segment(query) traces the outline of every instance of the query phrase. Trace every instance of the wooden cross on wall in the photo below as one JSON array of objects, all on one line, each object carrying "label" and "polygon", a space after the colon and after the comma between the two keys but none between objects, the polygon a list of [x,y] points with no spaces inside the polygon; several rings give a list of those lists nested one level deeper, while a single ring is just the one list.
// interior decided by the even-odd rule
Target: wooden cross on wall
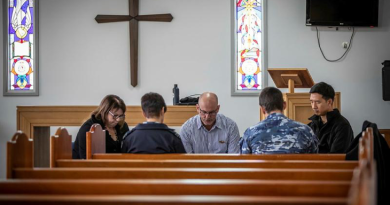
[{"label": "wooden cross on wall", "polygon": [[171,22],[174,17],[170,14],[163,14],[143,15],[139,15],[139,0],[129,0],[129,15],[96,15],[95,20],[99,23],[105,23],[116,22],[129,21],[130,27],[130,54],[131,86],[136,87],[138,83],[138,21],[150,21],[167,22]]}]

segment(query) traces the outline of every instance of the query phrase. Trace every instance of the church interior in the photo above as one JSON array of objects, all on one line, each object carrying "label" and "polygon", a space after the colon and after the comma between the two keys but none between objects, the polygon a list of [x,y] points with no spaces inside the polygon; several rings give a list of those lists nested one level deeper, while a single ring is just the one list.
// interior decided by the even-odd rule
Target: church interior
[{"label": "church interior", "polygon": [[[39,0],[39,28],[37,32],[39,45],[39,96],[0,96],[0,179],[5,179],[7,175],[7,143],[19,128],[17,106],[97,106],[103,97],[109,94],[119,95],[128,106],[140,106],[140,99],[145,93],[154,92],[161,94],[169,107],[173,105],[173,96],[172,89],[176,83],[180,90],[180,98],[209,91],[218,94],[220,112],[237,122],[241,137],[247,128],[260,122],[260,113],[258,95],[234,95],[232,89],[234,82],[234,0],[139,0],[139,15],[171,13],[173,19],[169,22],[139,21],[138,26],[138,61],[137,86],[132,86],[130,47],[130,27],[129,22],[97,23],[95,19],[96,15],[129,15],[129,0]],[[343,116],[349,120],[355,136],[362,132],[362,124],[366,120],[376,123],[379,129],[390,129],[390,101],[384,101],[382,94],[382,63],[386,60],[390,60],[390,20],[390,1],[379,0],[378,27],[355,27],[353,40],[349,51],[340,61],[332,62],[325,60],[319,48],[316,27],[305,25],[306,9],[306,0],[265,0],[264,35],[264,68],[307,68],[314,82],[325,82],[331,85],[339,95],[338,105]],[[350,42],[352,31],[350,27],[334,27],[318,26],[323,53],[330,59],[337,59],[346,51],[342,42]],[[265,86],[277,86],[270,75],[265,73]],[[79,126],[67,127],[74,140]],[[295,93],[308,93],[311,88],[295,88]],[[0,26],[1,40],[6,38],[6,27]],[[58,127],[52,126],[49,134],[54,135]],[[0,79],[6,79],[7,72],[0,72]],[[174,129],[180,130],[181,124],[173,124]],[[0,22],[5,22],[5,15],[0,15]],[[5,41],[0,41],[1,48],[6,47]],[[0,49],[1,56],[5,56],[5,49]],[[2,90],[6,90],[6,83],[1,83]],[[283,93],[289,92],[288,88],[281,88]],[[7,65],[2,57],[0,65]],[[333,204],[345,204],[343,200]],[[0,9],[4,12],[3,0]],[[342,184],[333,189],[342,189]],[[102,183],[102,187],[110,185]]]}]

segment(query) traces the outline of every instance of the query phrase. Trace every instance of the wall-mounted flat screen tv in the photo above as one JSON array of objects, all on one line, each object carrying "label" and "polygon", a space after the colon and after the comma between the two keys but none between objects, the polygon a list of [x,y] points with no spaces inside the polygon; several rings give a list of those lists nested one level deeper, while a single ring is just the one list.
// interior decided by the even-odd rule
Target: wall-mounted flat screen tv
[{"label": "wall-mounted flat screen tv", "polygon": [[378,14],[379,0],[306,0],[306,26],[324,26],[337,27],[341,26],[354,27],[378,27]]}]

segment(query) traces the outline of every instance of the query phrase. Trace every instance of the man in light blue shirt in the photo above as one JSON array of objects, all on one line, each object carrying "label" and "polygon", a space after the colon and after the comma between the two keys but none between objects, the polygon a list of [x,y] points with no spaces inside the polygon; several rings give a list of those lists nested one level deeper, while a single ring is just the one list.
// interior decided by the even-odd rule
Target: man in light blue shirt
[{"label": "man in light blue shirt", "polygon": [[199,98],[199,102],[196,107],[199,114],[191,118],[184,123],[181,129],[180,136],[187,153],[239,153],[239,140],[240,138],[237,124],[229,118],[221,114],[218,114],[220,106],[218,103],[218,98],[216,94],[208,92],[205,92]]},{"label": "man in light blue shirt", "polygon": [[267,87],[260,92],[259,103],[261,111],[266,118],[262,121],[246,130],[243,137],[240,142],[241,150],[241,154],[276,154],[299,153],[317,153],[318,140],[311,128],[305,124],[289,119],[283,114],[286,104],[283,99],[283,95],[279,89],[272,87]]}]

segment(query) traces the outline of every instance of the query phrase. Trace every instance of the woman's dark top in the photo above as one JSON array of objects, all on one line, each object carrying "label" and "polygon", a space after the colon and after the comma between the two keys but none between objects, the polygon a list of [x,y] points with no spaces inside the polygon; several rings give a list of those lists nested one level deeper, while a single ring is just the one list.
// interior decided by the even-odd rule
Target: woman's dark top
[{"label": "woman's dark top", "polygon": [[[86,132],[90,131],[91,126],[96,123],[100,124],[101,125],[103,130],[106,129],[104,124],[101,120],[95,119],[97,118],[93,115],[92,114],[91,118],[86,121],[80,128],[75,141],[74,144],[72,152],[72,158],[75,159],[86,159]],[[129,129],[127,123],[125,122],[123,126],[118,125],[115,127],[117,135],[117,141],[114,141],[110,136],[108,131],[106,131],[106,153],[120,153],[121,151],[121,143],[124,135]]]}]

